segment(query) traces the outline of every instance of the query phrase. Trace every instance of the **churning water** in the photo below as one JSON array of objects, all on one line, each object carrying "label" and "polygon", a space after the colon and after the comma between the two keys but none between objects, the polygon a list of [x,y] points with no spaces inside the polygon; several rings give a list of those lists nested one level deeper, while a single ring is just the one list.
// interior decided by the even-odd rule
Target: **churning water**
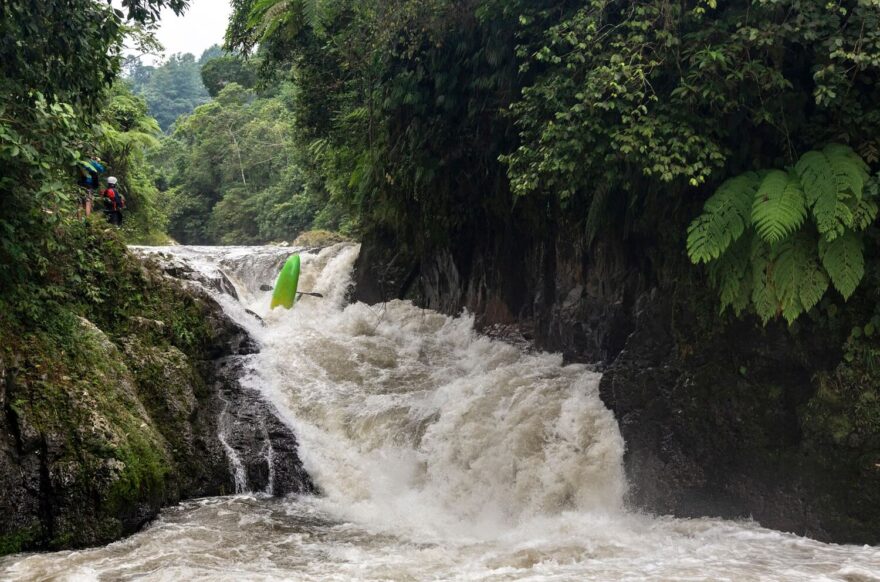
[{"label": "churning water", "polygon": [[[273,279],[290,250],[274,248],[170,248],[153,250],[172,254],[212,279],[224,273],[239,296],[217,295],[226,310],[261,342],[262,352],[249,357],[247,383],[259,388],[296,432],[303,461],[321,491],[321,496],[278,499],[249,495],[194,501],[167,510],[145,532],[107,547],[85,551],[11,557],[0,564],[0,578],[40,580],[880,580],[880,548],[832,545],[761,528],[748,522],[659,518],[630,513],[621,506],[626,486],[621,463],[624,444],[614,419],[598,397],[598,375],[579,365],[564,365],[559,355],[533,353],[475,334],[471,317],[450,318],[397,301],[382,306],[346,305],[345,296],[358,246],[341,244],[317,253],[304,253],[300,290],[324,293],[324,300],[305,297],[292,311],[269,310],[269,292],[260,290]],[[264,317],[264,325],[246,309]]]}]

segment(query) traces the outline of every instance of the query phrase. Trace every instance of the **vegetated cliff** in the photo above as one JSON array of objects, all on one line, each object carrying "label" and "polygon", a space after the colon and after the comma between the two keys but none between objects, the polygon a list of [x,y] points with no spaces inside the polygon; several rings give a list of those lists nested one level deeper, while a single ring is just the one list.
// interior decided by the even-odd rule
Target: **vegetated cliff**
[{"label": "vegetated cliff", "polygon": [[880,543],[880,407],[874,343],[847,344],[847,358],[843,360],[845,340],[852,326],[873,309],[878,289],[868,286],[842,310],[827,304],[789,329],[779,323],[763,327],[755,321],[718,315],[718,299],[700,270],[687,263],[681,229],[673,221],[663,234],[647,237],[607,228],[590,243],[582,228],[568,227],[557,211],[542,226],[515,214],[507,221],[474,223],[450,237],[448,243],[417,253],[389,233],[374,229],[364,240],[356,274],[356,299],[372,302],[404,297],[447,313],[473,312],[482,330],[530,339],[538,349],[563,352],[569,361],[596,363],[605,371],[600,390],[606,405],[615,413],[627,446],[625,461],[632,505],[654,512],[684,516],[752,517],[766,526],[839,542]]},{"label": "vegetated cliff", "polygon": [[[138,530],[164,506],[192,497],[235,493],[236,489],[229,456],[220,434],[241,460],[249,488],[281,494],[312,489],[296,453],[296,439],[256,392],[244,388],[238,383],[240,356],[256,350],[246,332],[227,318],[210,295],[171,279],[152,264],[141,264],[112,234],[90,224],[73,239],[67,252],[90,258],[87,271],[60,266],[57,289],[68,289],[68,295],[45,307],[37,319],[5,310],[0,332],[0,555],[25,550],[60,549],[107,543]],[[274,481],[270,484],[269,457],[274,459]],[[275,456],[264,453],[273,447]]]}]

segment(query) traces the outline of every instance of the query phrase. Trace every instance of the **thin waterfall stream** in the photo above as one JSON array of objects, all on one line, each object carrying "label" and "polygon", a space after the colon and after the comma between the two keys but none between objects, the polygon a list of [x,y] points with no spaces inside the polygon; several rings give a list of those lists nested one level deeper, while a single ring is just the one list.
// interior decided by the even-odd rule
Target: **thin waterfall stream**
[{"label": "thin waterfall stream", "polygon": [[293,310],[269,310],[269,290],[281,264],[295,249],[272,247],[169,247],[137,250],[179,260],[209,277],[228,281],[235,290],[212,291],[227,313],[251,333],[261,350],[247,357],[244,383],[260,391],[299,438],[299,455],[321,494],[275,498],[248,489],[233,455],[229,463],[242,492],[231,497],[194,500],[168,509],[140,534],[105,547],[81,551],[12,556],[0,562],[0,580],[471,580],[880,580],[880,548],[826,544],[741,521],[655,517],[632,512],[624,506],[626,483],[622,463],[624,444],[615,420],[598,396],[599,374],[582,365],[565,365],[560,355],[534,352],[477,334],[471,316],[449,317],[398,300],[378,307],[346,301],[358,245],[345,243],[321,250],[302,252],[301,290],[323,293],[324,299],[304,297]]}]

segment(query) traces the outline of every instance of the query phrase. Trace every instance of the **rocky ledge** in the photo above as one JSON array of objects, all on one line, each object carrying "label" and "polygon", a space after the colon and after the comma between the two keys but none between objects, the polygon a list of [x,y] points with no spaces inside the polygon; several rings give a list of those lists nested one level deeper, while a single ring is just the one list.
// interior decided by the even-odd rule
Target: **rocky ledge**
[{"label": "rocky ledge", "polygon": [[297,456],[297,439],[259,394],[239,383],[243,360],[258,349],[245,330],[230,320],[209,294],[180,283],[155,265],[145,266],[128,257],[133,265],[123,277],[147,297],[137,309],[122,310],[106,331],[83,317],[60,314],[52,327],[14,335],[5,331],[0,359],[0,538],[0,555],[19,551],[73,548],[108,543],[138,530],[164,507],[187,498],[235,493],[237,488],[280,495],[314,489]]}]

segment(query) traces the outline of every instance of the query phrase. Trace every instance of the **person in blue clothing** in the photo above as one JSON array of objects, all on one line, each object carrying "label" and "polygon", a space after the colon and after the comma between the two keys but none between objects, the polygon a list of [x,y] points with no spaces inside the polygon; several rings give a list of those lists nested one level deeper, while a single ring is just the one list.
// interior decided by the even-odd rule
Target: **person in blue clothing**
[{"label": "person in blue clothing", "polygon": [[95,192],[100,189],[99,176],[107,170],[99,159],[92,159],[87,162],[82,163],[80,167],[79,196],[80,202],[80,206],[78,210],[78,217],[82,217],[83,211],[86,218],[92,213]]}]

